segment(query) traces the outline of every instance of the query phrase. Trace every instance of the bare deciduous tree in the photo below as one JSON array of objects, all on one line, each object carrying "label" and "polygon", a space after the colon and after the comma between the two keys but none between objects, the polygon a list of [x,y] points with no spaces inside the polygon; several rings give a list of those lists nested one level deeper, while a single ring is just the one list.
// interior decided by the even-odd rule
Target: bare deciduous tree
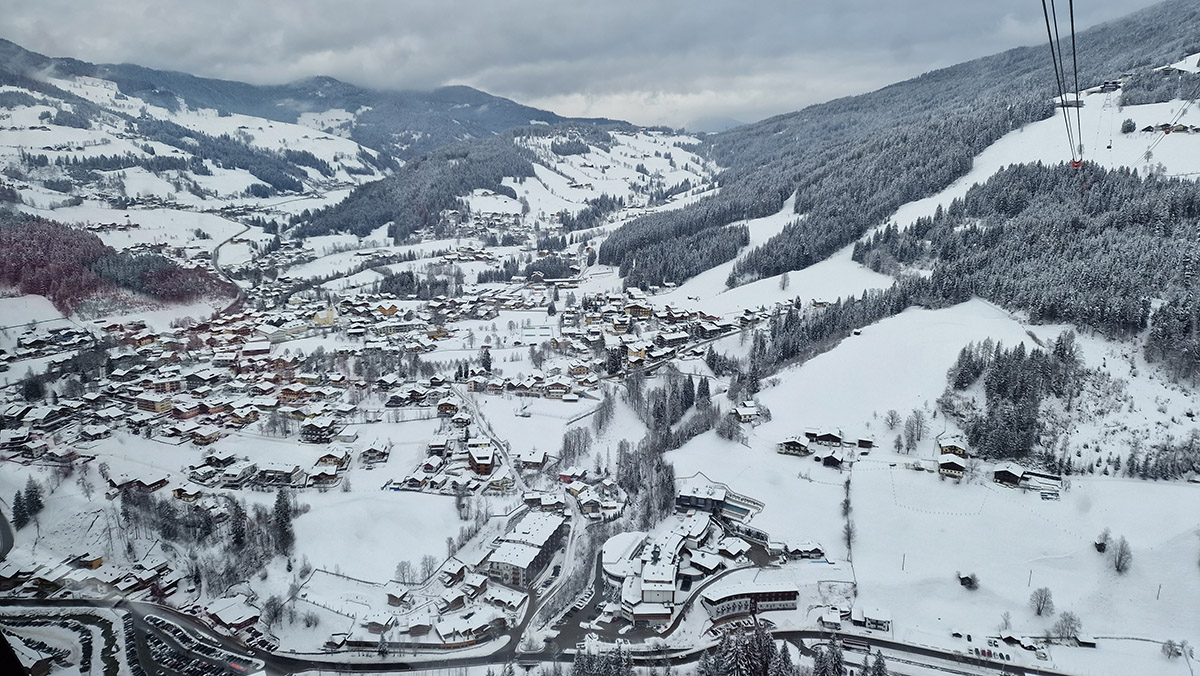
[{"label": "bare deciduous tree", "polygon": [[1048,615],[1054,612],[1054,606],[1051,589],[1042,586],[1041,588],[1035,589],[1030,598],[1030,604],[1036,615],[1040,616],[1044,615]]},{"label": "bare deciduous tree", "polygon": [[1133,557],[1131,548],[1124,536],[1121,536],[1116,542],[1112,558],[1114,568],[1119,574],[1123,574],[1128,571],[1132,564]]}]

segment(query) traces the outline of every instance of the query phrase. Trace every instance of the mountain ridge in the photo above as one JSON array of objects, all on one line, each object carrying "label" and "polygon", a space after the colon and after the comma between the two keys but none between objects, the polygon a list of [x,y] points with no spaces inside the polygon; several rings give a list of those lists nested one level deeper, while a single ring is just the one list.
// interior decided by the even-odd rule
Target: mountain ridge
[{"label": "mountain ridge", "polygon": [[539,123],[622,124],[619,120],[600,118],[567,118],[551,111],[535,108],[464,85],[452,85],[429,90],[382,90],[363,87],[321,74],[282,84],[256,85],[237,81],[201,77],[186,72],[154,69],[136,64],[97,64],[70,57],[50,57],[27,49],[12,41],[0,37],[0,82],[14,84],[21,79],[42,81],[45,76],[71,77],[84,76],[108,80],[116,84],[121,94],[177,111],[181,100],[191,108],[212,108],[225,113],[239,113],[292,124],[303,114],[343,110],[354,116],[347,134],[353,141],[403,160],[414,157],[451,142],[473,137],[483,137],[515,127]]}]

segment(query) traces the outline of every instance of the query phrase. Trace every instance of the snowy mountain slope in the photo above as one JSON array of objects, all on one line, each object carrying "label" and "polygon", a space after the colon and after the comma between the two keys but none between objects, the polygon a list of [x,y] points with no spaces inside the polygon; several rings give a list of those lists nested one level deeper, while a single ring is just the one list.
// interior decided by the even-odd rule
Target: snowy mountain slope
[{"label": "snowy mountain slope", "polygon": [[[10,71],[6,79],[15,81],[47,74],[58,77],[85,77],[107,81],[123,96],[144,101],[148,105],[170,108],[212,109],[280,122],[306,124],[320,131],[345,137],[403,160],[465,137],[484,137],[510,128],[536,123],[556,123],[570,120],[550,112],[526,106],[464,86],[443,87],[429,92],[397,92],[369,90],[327,77],[313,77],[282,85],[262,86],[198,77],[184,73],[157,70],[130,64],[93,64],[69,58],[51,58],[25,50],[12,42],[0,39],[0,70]],[[612,120],[579,120],[585,122],[608,123]]]},{"label": "snowy mountain slope", "polygon": [[[1165,134],[1161,131],[1141,131],[1146,127],[1170,123],[1200,125],[1200,113],[1190,102],[1182,101],[1123,107],[1119,105],[1120,92],[1108,93],[1090,92],[1083,95],[1084,107],[1079,110],[1083,133],[1085,159],[1110,169],[1131,168],[1143,174],[1190,177],[1200,175],[1200,135],[1185,133]],[[1000,169],[1013,163],[1034,163],[1057,164],[1069,160],[1070,152],[1060,114],[1052,118],[1032,123],[1001,138],[974,158],[970,172],[935,195],[906,204],[896,211],[889,220],[903,227],[923,216],[931,216],[938,206],[947,207],[953,199],[963,197],[971,186],[985,181]],[[1137,131],[1122,134],[1121,127],[1124,120],[1132,120]]]}]

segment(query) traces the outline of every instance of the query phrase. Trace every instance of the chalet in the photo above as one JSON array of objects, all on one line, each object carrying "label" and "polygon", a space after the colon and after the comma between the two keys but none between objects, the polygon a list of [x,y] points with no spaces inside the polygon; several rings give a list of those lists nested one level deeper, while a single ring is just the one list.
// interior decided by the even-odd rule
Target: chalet
[{"label": "chalet", "polygon": [[235,409],[231,414],[229,420],[236,425],[245,425],[257,421],[259,417],[259,412],[257,408],[250,406]]},{"label": "chalet", "polygon": [[445,399],[437,403],[437,415],[440,417],[451,417],[455,415],[459,412],[459,405],[454,401],[450,399]]},{"label": "chalet", "polygon": [[552,399],[561,399],[572,392],[572,387],[570,383],[562,380],[553,380],[545,386],[545,397]]},{"label": "chalet", "polygon": [[335,469],[328,467],[315,467],[309,477],[309,485],[317,487],[326,486],[331,486],[337,483],[339,479],[339,475]]},{"label": "chalet", "polygon": [[304,422],[301,426],[300,433],[301,442],[309,443],[329,443],[338,431],[338,426],[334,419],[327,417],[321,417]]},{"label": "chalet", "polygon": [[439,581],[445,586],[449,587],[459,583],[463,580],[467,572],[467,566],[461,561],[455,558],[449,558],[439,571],[438,576]]},{"label": "chalet", "polygon": [[466,604],[467,596],[464,591],[452,588],[443,592],[435,602],[435,607],[439,613],[444,613],[462,609]]},{"label": "chalet", "polygon": [[85,553],[72,560],[71,564],[77,568],[90,570],[94,570],[103,565],[104,560],[102,556]]},{"label": "chalet", "polygon": [[833,448],[827,447],[814,452],[813,457],[814,461],[820,462],[827,467],[831,467],[840,468],[845,460],[845,455],[841,448]]},{"label": "chalet", "polygon": [[562,483],[569,484],[586,479],[587,475],[587,469],[577,466],[571,466],[560,471],[559,475],[559,479]]},{"label": "chalet", "polygon": [[390,452],[385,448],[378,446],[371,446],[359,453],[360,463],[369,466],[387,462]]},{"label": "chalet", "polygon": [[202,410],[201,404],[197,401],[188,397],[182,397],[174,400],[172,407],[172,416],[177,419],[183,420],[193,418],[201,414]]},{"label": "chalet", "polygon": [[8,429],[0,430],[0,449],[11,449],[18,448],[27,443],[32,439],[30,427],[20,427],[16,429]]},{"label": "chalet", "polygon": [[404,605],[408,598],[410,592],[404,587],[395,583],[389,583],[386,588],[386,595],[388,606],[400,606]]},{"label": "chalet", "polygon": [[938,470],[941,475],[958,478],[963,476],[966,470],[966,464],[961,455],[950,453],[944,453],[939,457],[938,464]]},{"label": "chalet", "polygon": [[505,492],[513,489],[516,484],[509,474],[507,469],[503,469],[502,471],[491,477],[487,484],[487,489],[494,491]]},{"label": "chalet", "polygon": [[546,454],[545,450],[531,449],[520,454],[521,467],[524,469],[540,469],[546,463]]},{"label": "chalet", "polygon": [[810,540],[796,542],[772,543],[770,549],[774,552],[793,560],[817,560],[825,558],[825,554],[823,549],[820,544]]},{"label": "chalet", "polygon": [[637,302],[632,302],[625,305],[624,310],[627,315],[635,318],[642,319],[649,318],[653,312],[653,308],[648,304]]},{"label": "chalet", "polygon": [[247,460],[233,463],[224,469],[220,478],[220,483],[226,487],[239,487],[256,474],[258,466],[254,463]]},{"label": "chalet", "polygon": [[488,579],[485,575],[477,573],[472,573],[465,576],[463,583],[463,587],[468,597],[474,599],[487,590],[488,586]]},{"label": "chalet", "polygon": [[191,437],[194,444],[200,446],[210,445],[220,439],[221,435],[219,428],[211,425],[204,425],[193,431]]},{"label": "chalet", "polygon": [[248,628],[257,622],[259,618],[259,610],[248,604],[245,596],[237,595],[233,597],[219,599],[211,603],[206,609],[206,613],[213,622],[227,629],[235,632]]},{"label": "chalet", "polygon": [[389,631],[396,623],[396,617],[388,613],[372,613],[365,616],[363,620],[363,625],[369,633],[378,635]]},{"label": "chalet", "polygon": [[173,404],[170,395],[159,394],[147,392],[137,397],[134,403],[139,410],[154,413],[164,413],[171,410]]},{"label": "chalet", "polygon": [[993,479],[995,483],[1012,487],[1018,486],[1024,477],[1025,469],[1014,463],[1006,462],[995,469],[993,473]]},{"label": "chalet", "polygon": [[828,446],[840,446],[843,442],[843,433],[839,430],[824,430],[815,432],[811,439],[816,443]]},{"label": "chalet", "polygon": [[777,452],[783,454],[801,456],[807,455],[811,452],[808,440],[798,436],[793,436],[785,439],[777,444]]},{"label": "chalet", "polygon": [[307,386],[301,383],[296,383],[283,386],[280,391],[278,396],[281,401],[290,402],[294,402],[309,398],[310,394]]},{"label": "chalet", "polygon": [[863,611],[863,618],[865,626],[869,629],[879,631],[887,632],[891,630],[892,621],[890,612],[879,608],[868,608]]},{"label": "chalet", "polygon": [[351,453],[349,449],[340,448],[338,449],[333,449],[319,457],[315,463],[316,467],[329,467],[337,471],[345,470],[349,466],[351,458]]},{"label": "chalet", "polygon": [[427,447],[429,453],[437,455],[442,455],[448,452],[450,448],[450,440],[448,435],[440,434],[442,435],[436,435],[429,440]]},{"label": "chalet", "polygon": [[291,463],[264,463],[259,469],[255,480],[257,484],[268,486],[281,486],[304,487],[307,482],[307,475],[299,465]]},{"label": "chalet", "polygon": [[208,465],[217,468],[225,468],[237,462],[238,458],[231,451],[217,451],[208,456],[204,462]]},{"label": "chalet", "polygon": [[471,469],[478,474],[485,476],[490,474],[494,470],[495,456],[494,450],[490,445],[484,446],[476,446],[472,445],[469,449],[468,460]]},{"label": "chalet", "polygon": [[759,413],[756,405],[752,402],[747,401],[736,407],[731,413],[739,422],[746,423],[752,422],[758,419]]},{"label": "chalet", "polygon": [[840,610],[834,606],[823,609],[818,619],[818,624],[823,630],[835,631],[841,629],[842,617]]},{"label": "chalet", "polygon": [[241,356],[247,356],[266,355],[270,353],[271,342],[267,340],[259,340],[250,342],[244,343],[241,349]]},{"label": "chalet", "polygon": [[232,406],[232,400],[228,398],[222,398],[220,399],[214,399],[207,401],[201,402],[201,408],[203,413],[212,415],[230,411]]},{"label": "chalet", "polygon": [[960,435],[951,435],[938,439],[937,442],[940,454],[951,454],[959,456],[963,458],[967,457],[969,453],[966,441]]},{"label": "chalet", "polygon": [[173,489],[172,492],[173,497],[184,502],[195,502],[201,497],[202,493],[200,487],[189,484],[184,484]]},{"label": "chalet", "polygon": [[111,435],[112,429],[105,425],[84,425],[80,431],[80,439],[90,441],[107,437]]},{"label": "chalet", "polygon": [[690,337],[686,332],[678,331],[669,333],[660,333],[655,339],[656,344],[663,347],[677,347],[686,343]]}]

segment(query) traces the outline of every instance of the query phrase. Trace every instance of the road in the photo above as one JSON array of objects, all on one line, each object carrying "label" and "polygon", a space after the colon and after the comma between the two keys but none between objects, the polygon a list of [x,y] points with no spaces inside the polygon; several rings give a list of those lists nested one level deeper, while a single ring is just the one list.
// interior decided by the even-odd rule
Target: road
[{"label": "road", "polygon": [[[279,676],[296,672],[322,669],[349,672],[385,672],[406,671],[431,667],[444,669],[502,664],[519,658],[552,661],[548,654],[518,656],[515,642],[490,655],[460,658],[450,657],[433,663],[405,660],[340,661],[336,655],[311,656],[269,654],[246,648],[230,639],[216,635],[194,619],[165,607],[142,602],[21,599],[4,599],[0,605],[30,607],[114,607],[131,612],[134,616],[135,631],[138,635],[139,660],[149,657],[141,649],[145,642],[144,633],[150,629],[144,620],[145,615],[154,614],[170,619],[190,631],[233,652],[262,660],[267,674]],[[1070,676],[1066,673],[1047,668],[1000,663],[963,654],[879,638],[868,638],[871,649],[880,648],[914,657],[952,662],[976,671],[960,671],[966,673],[1025,674],[1035,676]],[[822,631],[805,630],[774,632],[774,638],[793,641],[824,642],[839,634]],[[633,656],[636,663],[655,664],[667,661],[676,665],[694,662],[699,658],[699,652],[665,658],[659,653]],[[570,655],[562,655],[557,659],[567,663],[574,658]],[[945,668],[948,674],[957,671]]]},{"label": "road", "polygon": [[228,314],[234,311],[245,299],[245,292],[243,288],[234,281],[219,263],[219,250],[226,244],[247,232],[252,227],[248,225],[244,225],[242,230],[223,240],[214,247],[211,256],[212,263],[215,270],[225,281],[233,285],[237,290],[237,296],[231,304],[222,310],[220,314]]}]

